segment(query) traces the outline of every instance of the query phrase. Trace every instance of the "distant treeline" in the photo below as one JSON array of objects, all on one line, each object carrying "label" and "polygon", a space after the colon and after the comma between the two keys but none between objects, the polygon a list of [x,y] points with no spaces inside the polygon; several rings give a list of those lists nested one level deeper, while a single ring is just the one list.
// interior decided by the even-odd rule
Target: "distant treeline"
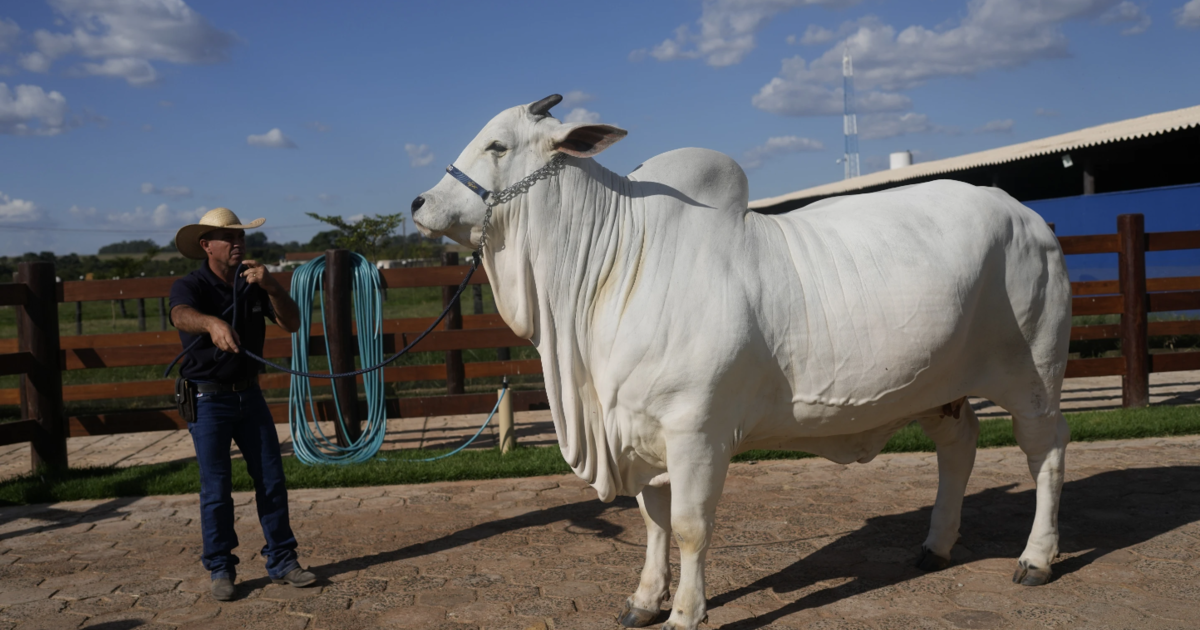
[{"label": "distant treeline", "polygon": [[[101,259],[97,256],[72,254],[58,256],[51,252],[32,253],[11,257],[0,257],[0,282],[11,282],[18,263],[36,261],[54,262],[58,276],[64,280],[77,280],[89,273],[96,279],[108,279],[122,277],[183,275],[197,268],[200,262],[179,257],[168,260],[147,260],[146,254],[153,248],[165,253],[176,251],[173,241],[162,247],[150,239],[114,243],[100,248],[98,254],[125,254],[114,258]],[[281,244],[270,241],[263,232],[251,232],[247,234],[247,258],[275,264],[289,252],[325,251],[334,247],[333,242],[339,233],[336,229],[318,233],[308,243],[302,244],[296,241]],[[443,244],[415,233],[405,236],[393,236],[380,250],[379,259],[414,259],[438,257],[444,248]]]}]

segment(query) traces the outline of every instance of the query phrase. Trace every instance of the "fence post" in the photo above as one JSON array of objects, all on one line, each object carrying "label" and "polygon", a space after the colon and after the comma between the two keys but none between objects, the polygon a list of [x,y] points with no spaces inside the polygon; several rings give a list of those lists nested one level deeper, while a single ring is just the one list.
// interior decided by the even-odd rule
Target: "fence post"
[{"label": "fence post", "polygon": [[139,331],[146,331],[146,323],[145,298],[138,298],[137,312],[138,328]]},{"label": "fence post", "polygon": [[165,297],[159,297],[159,310],[160,328],[163,332],[167,330],[167,323],[168,319],[167,314],[167,306]]},{"label": "fence post", "polygon": [[[352,280],[350,251],[343,249],[330,249],[325,252],[324,288],[325,300],[325,315],[324,328],[329,346],[329,365],[333,373],[349,372],[356,370],[354,360],[356,347],[352,327]],[[337,426],[337,443],[343,447],[350,446],[361,434],[361,423],[358,407],[358,395],[356,381],[353,377],[333,379],[333,385],[338,401],[338,406],[345,428]]]},{"label": "fence post", "polygon": [[1142,214],[1124,214],[1118,216],[1119,260],[1119,282],[1125,308],[1121,316],[1121,350],[1125,364],[1122,390],[1124,407],[1146,407],[1149,403],[1149,375],[1148,336],[1145,255],[1146,240],[1144,228],[1144,218]]},{"label": "fence post", "polygon": [[[461,350],[447,350],[445,354],[447,377],[447,393],[451,395],[461,394],[465,393],[465,372]],[[461,300],[451,307],[445,319],[445,330],[460,330],[462,326],[462,319]],[[443,302],[443,308],[449,305],[455,294],[458,286],[446,286],[442,288]],[[442,252],[442,266],[458,266],[458,254],[454,252]]]},{"label": "fence post", "polygon": [[75,302],[75,325],[76,335],[83,335],[83,311],[82,302]]},{"label": "fence post", "polygon": [[31,443],[31,469],[35,471],[42,466],[58,469],[67,469],[67,447],[68,427],[63,407],[58,318],[58,305],[54,264],[47,262],[23,262],[18,265],[18,280],[28,286],[27,304],[17,309],[18,337],[18,350],[31,353],[33,360],[31,370],[20,378],[22,418],[37,420],[42,429]]}]

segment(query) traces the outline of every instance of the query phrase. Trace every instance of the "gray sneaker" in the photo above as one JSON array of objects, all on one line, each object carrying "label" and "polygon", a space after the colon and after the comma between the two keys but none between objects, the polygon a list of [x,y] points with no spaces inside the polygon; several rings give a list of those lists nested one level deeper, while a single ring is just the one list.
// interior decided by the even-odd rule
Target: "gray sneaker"
[{"label": "gray sneaker", "polygon": [[317,577],[313,573],[297,567],[280,579],[271,580],[276,584],[288,584],[294,587],[306,587],[316,583]]},{"label": "gray sneaker", "polygon": [[234,598],[235,590],[233,579],[224,577],[213,579],[211,583],[211,593],[213,597],[219,601],[230,601]]}]

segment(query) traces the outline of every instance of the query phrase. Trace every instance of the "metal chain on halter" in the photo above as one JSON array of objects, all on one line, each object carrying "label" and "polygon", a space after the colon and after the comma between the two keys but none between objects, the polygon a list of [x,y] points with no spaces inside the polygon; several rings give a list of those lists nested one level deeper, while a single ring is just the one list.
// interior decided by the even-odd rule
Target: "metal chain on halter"
[{"label": "metal chain on halter", "polygon": [[487,207],[481,228],[481,234],[478,247],[474,253],[475,261],[481,260],[482,253],[486,245],[489,225],[494,207],[529,191],[536,182],[543,179],[548,179],[564,168],[566,155],[562,153],[556,153],[546,165],[540,168],[516,183],[501,191],[490,195],[484,201]]},{"label": "metal chain on halter", "polygon": [[[517,196],[526,192],[539,180],[549,178],[564,168],[566,155],[562,153],[556,153],[546,165],[505,189],[488,197],[485,201],[489,209],[503,203],[509,201]],[[486,227],[486,217],[484,226]]]}]

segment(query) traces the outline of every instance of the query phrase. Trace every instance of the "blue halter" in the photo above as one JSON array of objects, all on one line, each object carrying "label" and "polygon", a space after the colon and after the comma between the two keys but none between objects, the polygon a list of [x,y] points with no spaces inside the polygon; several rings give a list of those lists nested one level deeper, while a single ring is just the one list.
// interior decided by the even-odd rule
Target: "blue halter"
[{"label": "blue halter", "polygon": [[452,164],[446,166],[446,172],[463,184],[473,192],[479,195],[486,204],[491,192],[485,189],[467,175]]}]

